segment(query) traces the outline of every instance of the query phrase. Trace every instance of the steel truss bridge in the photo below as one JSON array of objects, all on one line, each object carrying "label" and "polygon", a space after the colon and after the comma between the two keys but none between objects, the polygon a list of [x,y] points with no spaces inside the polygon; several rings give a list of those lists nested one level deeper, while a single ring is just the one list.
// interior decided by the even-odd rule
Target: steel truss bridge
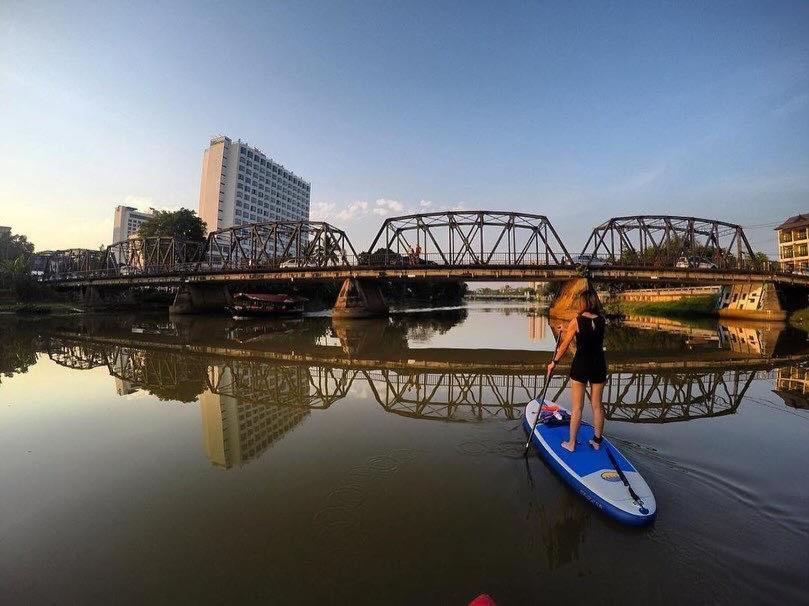
[{"label": "steel truss bridge", "polygon": [[[428,370],[338,367],[308,363],[282,363],[226,356],[200,356],[157,347],[147,349],[110,343],[60,337],[48,339],[47,353],[51,360],[67,368],[85,370],[105,366],[111,375],[133,387],[153,392],[163,399],[184,399],[173,395],[175,389],[190,401],[204,391],[235,400],[238,405],[283,407],[299,409],[324,409],[346,397],[352,387],[364,386],[386,412],[414,418],[453,421],[521,418],[524,407],[542,388],[544,377],[541,373],[516,373],[493,370],[469,371],[464,362],[438,371]],[[604,390],[605,413],[610,420],[643,423],[666,423],[731,414],[736,411],[754,378],[770,367],[761,362],[759,368],[748,365],[730,369],[652,370],[622,368],[610,375]],[[568,388],[567,376],[554,376],[548,393],[550,399],[558,400]],[[188,385],[197,385],[196,396],[186,390]]]},{"label": "steel truss bridge", "polygon": [[638,216],[613,218],[594,228],[579,256],[573,257],[546,216],[511,212],[479,211],[452,211],[387,218],[366,251],[358,253],[344,231],[325,222],[302,221],[296,222],[281,221],[242,225],[210,233],[204,242],[185,242],[170,238],[134,238],[97,250],[76,249],[48,252],[36,260],[42,274],[41,279],[60,287],[105,287],[166,286],[283,280],[406,279],[511,280],[567,280],[585,275],[601,281],[701,284],[727,284],[761,280],[809,287],[809,274],[791,272],[772,262],[757,260],[741,226],[717,220],[675,216]]}]

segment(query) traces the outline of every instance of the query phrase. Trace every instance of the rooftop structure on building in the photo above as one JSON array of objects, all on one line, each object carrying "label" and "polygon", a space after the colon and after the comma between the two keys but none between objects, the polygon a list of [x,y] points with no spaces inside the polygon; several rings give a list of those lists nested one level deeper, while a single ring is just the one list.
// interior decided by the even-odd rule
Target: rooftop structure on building
[{"label": "rooftop structure on building", "polygon": [[239,140],[234,141],[224,135],[212,139],[203,156],[198,215],[205,221],[209,232],[244,224],[268,222],[277,220],[300,221],[309,219],[311,186],[309,182],[266,155],[259,149]]},{"label": "rooftop structure on building", "polygon": [[115,210],[112,243],[124,241],[137,234],[141,224],[154,216],[154,210],[151,209],[147,212],[140,211],[133,207],[118,205]]},{"label": "rooftop structure on building", "polygon": [[791,229],[809,226],[809,213],[805,213],[803,214],[799,214],[791,217],[775,228],[776,231],[780,231],[786,229]]}]

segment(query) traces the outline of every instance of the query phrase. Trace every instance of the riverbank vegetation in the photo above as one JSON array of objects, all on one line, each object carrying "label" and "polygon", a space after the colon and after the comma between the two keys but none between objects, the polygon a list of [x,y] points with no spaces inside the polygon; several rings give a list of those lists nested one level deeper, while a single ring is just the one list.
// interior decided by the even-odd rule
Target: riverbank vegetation
[{"label": "riverbank vegetation", "polygon": [[604,308],[609,315],[624,316],[631,315],[650,316],[673,317],[702,316],[711,316],[716,315],[716,296],[710,295],[708,296],[692,297],[669,301],[652,302],[642,301],[624,301],[614,298],[609,299]]},{"label": "riverbank vegetation", "polygon": [[187,242],[197,242],[201,243],[206,240],[207,224],[193,210],[182,208],[176,211],[157,211],[148,219],[141,224],[138,229],[138,237],[168,237]]},{"label": "riverbank vegetation", "polygon": [[54,291],[50,287],[39,282],[32,272],[34,255],[34,246],[24,235],[12,234],[8,231],[2,231],[0,235],[0,311],[11,311],[21,313],[48,313],[42,309],[52,302],[65,303],[65,296]]}]

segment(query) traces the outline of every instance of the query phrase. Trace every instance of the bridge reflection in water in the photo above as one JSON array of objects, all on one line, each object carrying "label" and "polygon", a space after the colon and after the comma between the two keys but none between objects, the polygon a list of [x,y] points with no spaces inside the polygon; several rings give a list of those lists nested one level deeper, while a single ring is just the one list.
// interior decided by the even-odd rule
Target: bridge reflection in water
[{"label": "bridge reflection in water", "polygon": [[[236,355],[196,355],[159,342],[134,346],[116,344],[79,334],[49,338],[46,351],[53,362],[71,369],[84,370],[105,366],[115,379],[119,395],[143,389],[163,400],[201,403],[204,449],[212,464],[224,468],[243,465],[269,449],[273,443],[300,424],[314,410],[324,409],[349,396],[352,388],[365,389],[385,411],[410,418],[450,421],[478,421],[488,419],[520,420],[525,405],[541,390],[545,378],[537,372],[520,373],[494,367],[472,372],[464,361],[443,363],[440,371],[395,367],[377,367],[354,360],[342,365],[312,363],[308,358],[300,363],[255,359],[248,350]],[[650,370],[642,365],[635,371],[625,362],[610,375],[604,393],[605,413],[610,420],[640,423],[666,423],[734,414],[755,377],[769,376],[777,360],[742,360],[737,367]],[[548,397],[563,402],[568,385],[567,375],[553,376]],[[778,368],[779,376],[793,376],[797,373],[789,367]]]}]

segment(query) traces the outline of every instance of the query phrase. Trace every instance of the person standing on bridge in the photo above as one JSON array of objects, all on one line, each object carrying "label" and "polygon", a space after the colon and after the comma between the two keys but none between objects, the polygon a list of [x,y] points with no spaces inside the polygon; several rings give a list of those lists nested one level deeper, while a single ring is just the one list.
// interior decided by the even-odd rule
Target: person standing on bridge
[{"label": "person standing on bridge", "polygon": [[576,339],[576,350],[570,369],[572,400],[572,411],[569,429],[569,440],[561,444],[568,451],[574,452],[576,445],[576,438],[581,422],[586,386],[590,384],[590,396],[593,413],[594,436],[589,442],[592,448],[599,449],[602,440],[604,421],[602,402],[603,387],[607,376],[607,367],[603,345],[606,323],[596,291],[588,287],[579,297],[579,313],[569,323],[548,367],[548,377],[569,347],[574,338]]}]

